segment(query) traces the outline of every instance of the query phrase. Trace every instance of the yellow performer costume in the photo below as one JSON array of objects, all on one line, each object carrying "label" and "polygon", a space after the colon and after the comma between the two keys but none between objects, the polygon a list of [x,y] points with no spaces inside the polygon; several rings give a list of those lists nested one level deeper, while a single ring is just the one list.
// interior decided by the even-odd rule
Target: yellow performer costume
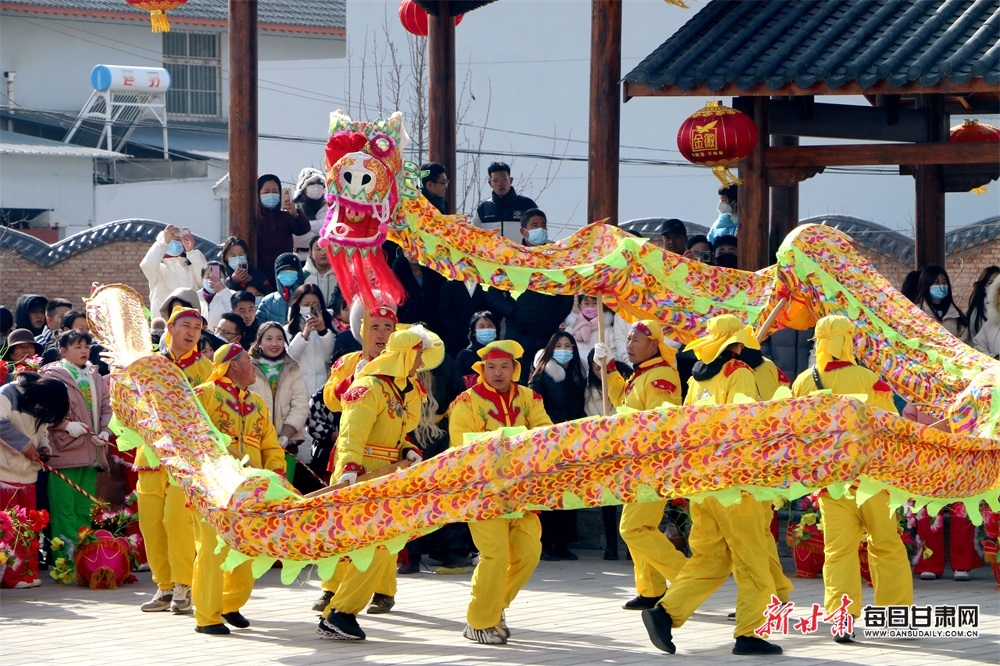
[{"label": "yellow performer costume", "polygon": [[[845,593],[851,601],[849,611],[854,618],[860,617],[862,593],[858,547],[866,531],[875,605],[911,605],[913,601],[913,586],[909,560],[888,505],[889,495],[882,491],[859,506],[850,491],[837,500],[824,491],[819,500],[824,529],[824,566],[825,606],[828,614],[839,609]],[[854,325],[848,318],[841,316],[828,316],[818,320],[815,331],[817,367],[801,373],[793,383],[792,394],[798,398],[819,390],[829,389],[835,394],[868,395],[868,404],[895,413],[891,388],[868,369],[856,365],[853,350]],[[836,636],[837,642],[851,642],[852,636]]]},{"label": "yellow performer costume", "polygon": [[[404,438],[419,422],[421,401],[426,397],[423,388],[413,378],[421,362],[423,338],[414,331],[396,331],[389,338],[385,351],[363,367],[349,389],[341,398],[343,409],[333,478],[354,483],[359,476],[405,459],[419,461],[421,456],[419,450]],[[375,551],[371,564],[363,573],[352,563],[340,562],[338,570],[343,569],[342,577],[332,599],[325,610],[317,631],[321,637],[339,640],[362,640],[366,637],[357,622],[356,615],[365,608],[380,582],[395,571],[395,559],[386,549],[380,548]]]},{"label": "yellow performer costume", "polygon": [[[248,467],[271,470],[284,476],[285,464],[284,451],[278,441],[268,409],[261,397],[248,390],[255,378],[252,362],[238,342],[221,346],[215,353],[215,367],[207,381],[195,388],[195,393],[213,424],[224,434],[230,436],[229,453],[238,459],[248,457]],[[229,553],[228,546],[216,552],[218,537],[212,526],[200,514],[196,520],[196,551],[193,593],[195,608],[196,632],[217,635],[230,633],[223,620],[239,629],[250,626],[239,610],[249,599],[254,583],[251,562],[245,562],[231,571],[223,571],[221,567]]]},{"label": "yellow performer costume", "polygon": [[[145,446],[136,453],[134,466],[138,473],[136,489],[139,526],[144,539],[147,558],[151,573],[158,590],[153,599],[142,606],[143,611],[150,612],[171,610],[176,613],[191,612],[190,589],[192,582],[195,553],[193,516],[180,485],[172,483],[166,470],[157,462],[151,462]],[[212,361],[197,352],[197,337],[190,341],[192,335],[180,329],[190,327],[200,335],[202,321],[200,313],[195,309],[176,307],[169,318],[165,354],[181,368],[192,387],[204,382],[212,371]]]},{"label": "yellow performer costume", "polygon": [[[739,503],[726,507],[712,496],[691,504],[692,527],[689,539],[692,557],[655,608],[643,611],[643,619],[653,645],[673,654],[672,628],[682,626],[700,605],[732,575],[737,583],[735,644],[733,654],[781,654],[781,648],[755,636],[754,632],[764,621],[764,612],[776,587],[769,569],[767,541],[773,541],[769,533],[765,536],[759,503],[745,495]],[[707,325],[708,335],[689,344],[698,359],[690,379],[686,403],[732,404],[740,394],[757,400],[757,388],[752,368],[736,357],[744,347],[760,349],[752,331],[731,314],[711,318]]]},{"label": "yellow performer costume", "polygon": [[[626,603],[623,607],[630,610],[639,610],[652,607],[667,589],[666,580],[674,580],[688,560],[659,529],[667,500],[625,504],[618,529],[632,556],[638,597]],[[665,403],[681,405],[680,379],[676,366],[676,349],[667,343],[661,324],[653,320],[641,320],[631,327],[630,336],[642,336],[656,341],[656,352],[649,358],[637,362],[634,374],[626,381],[614,366],[613,360],[609,365],[608,388],[610,399],[616,407],[625,406],[639,410],[659,408]]]},{"label": "yellow performer costume", "polygon": [[[469,523],[471,534],[481,558],[473,574],[471,599],[467,612],[466,638],[485,644],[503,644],[510,635],[503,613],[530,578],[540,559],[541,551],[541,524],[536,514],[527,511],[519,518],[500,518]],[[477,352],[481,360],[472,366],[479,376],[476,384],[459,395],[452,404],[449,415],[450,447],[462,447],[465,434],[489,432],[500,428],[520,426],[534,428],[552,425],[539,395],[531,389],[517,384],[521,369],[519,360],[524,350],[516,341],[504,340],[489,343]],[[502,380],[492,378],[493,364],[504,368],[499,372],[507,372]]]}]

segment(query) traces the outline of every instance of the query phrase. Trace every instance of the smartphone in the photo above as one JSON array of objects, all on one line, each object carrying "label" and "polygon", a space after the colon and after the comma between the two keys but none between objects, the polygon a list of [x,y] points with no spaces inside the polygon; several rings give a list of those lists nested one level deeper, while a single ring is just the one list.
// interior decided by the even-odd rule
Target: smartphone
[{"label": "smartphone", "polygon": [[243,270],[247,270],[248,268],[248,263],[244,261],[245,262],[240,262],[239,261],[237,270],[241,269]]},{"label": "smartphone", "polygon": [[211,280],[217,281],[221,280],[221,274],[220,267],[216,265],[209,266],[209,271],[208,275]]},{"label": "smartphone", "polygon": [[320,311],[318,307],[314,305],[310,307],[312,314],[312,316],[318,319],[321,319]]},{"label": "smartphone", "polygon": [[191,233],[189,228],[181,228],[179,231],[179,236],[182,237],[188,236]]},{"label": "smartphone", "polygon": [[291,189],[285,186],[282,190],[282,205],[286,206],[291,203]]}]

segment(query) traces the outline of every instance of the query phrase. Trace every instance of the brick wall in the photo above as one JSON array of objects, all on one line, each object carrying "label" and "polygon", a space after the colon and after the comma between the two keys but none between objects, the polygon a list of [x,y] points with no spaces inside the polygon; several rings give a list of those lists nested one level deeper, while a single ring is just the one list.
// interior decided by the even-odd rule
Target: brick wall
[{"label": "brick wall", "polygon": [[14,304],[19,296],[26,293],[36,293],[49,298],[65,298],[73,303],[75,308],[83,308],[83,298],[89,295],[91,283],[125,283],[141,293],[148,306],[148,284],[139,267],[139,262],[149,248],[149,242],[122,240],[85,251],[45,268],[23,257],[10,252],[4,252],[0,259],[0,303],[14,311]]}]

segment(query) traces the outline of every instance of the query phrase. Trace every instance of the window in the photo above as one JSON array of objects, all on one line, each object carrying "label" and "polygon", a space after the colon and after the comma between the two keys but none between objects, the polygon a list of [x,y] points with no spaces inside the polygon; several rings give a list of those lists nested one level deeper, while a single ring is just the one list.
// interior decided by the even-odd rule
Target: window
[{"label": "window", "polygon": [[171,75],[171,86],[167,94],[167,110],[169,115],[195,117],[221,117],[221,63],[219,34],[215,33],[201,33],[172,31],[163,33],[163,66]]}]

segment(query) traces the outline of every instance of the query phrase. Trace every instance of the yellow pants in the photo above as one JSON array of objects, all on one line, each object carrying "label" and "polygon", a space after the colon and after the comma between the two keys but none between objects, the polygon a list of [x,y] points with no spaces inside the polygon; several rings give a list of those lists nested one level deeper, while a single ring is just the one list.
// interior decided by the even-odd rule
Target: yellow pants
[{"label": "yellow pants", "polygon": [[874,603],[881,606],[898,605],[911,605],[913,601],[913,585],[910,565],[904,545],[898,533],[896,521],[889,512],[889,495],[882,491],[858,507],[854,498],[843,497],[837,500],[824,493],[819,500],[824,530],[824,555],[823,575],[825,590],[825,607],[828,614],[841,608],[842,595],[846,594],[851,601],[850,614],[858,619],[862,606],[862,586],[858,550],[863,530],[867,531],[868,553],[874,591]]},{"label": "yellow pants", "polygon": [[721,586],[732,572],[737,586],[735,637],[752,636],[755,629],[765,622],[764,611],[775,591],[768,563],[768,549],[763,530],[756,527],[760,525],[760,511],[758,502],[745,495],[740,503],[725,508],[712,496],[699,503],[692,502],[690,510],[693,523],[689,539],[692,556],[675,580],[660,602],[670,616],[674,627],[680,627],[711,594]]},{"label": "yellow pants", "polygon": [[223,571],[221,567],[229,552],[228,546],[216,555],[217,533],[202,516],[197,516],[196,555],[194,570],[194,584],[192,588],[192,600],[195,606],[194,614],[197,626],[206,626],[223,623],[222,614],[239,611],[249,599],[254,585],[251,562],[246,562],[238,566],[232,571]]},{"label": "yellow pants", "polygon": [[770,529],[771,520],[773,515],[773,505],[771,500],[758,502],[762,527],[768,546],[769,569],[776,588],[776,595],[781,602],[789,602],[790,594],[794,587],[791,581],[784,573],[779,557],[776,543]]},{"label": "yellow pants", "polygon": [[647,597],[660,597],[666,590],[666,580],[674,581],[688,560],[669,540],[659,529],[666,504],[664,500],[624,505],[619,528],[620,533],[632,556],[634,568],[637,594]]},{"label": "yellow pants", "polygon": [[541,524],[536,514],[527,512],[521,518],[507,519],[496,519],[469,523],[470,533],[479,552],[480,560],[472,576],[471,600],[467,612],[467,622],[473,629],[487,629],[498,625],[503,611],[508,607],[522,587],[528,582],[540,559],[541,551]]},{"label": "yellow pants", "polygon": [[322,615],[326,618],[334,610],[356,616],[367,607],[379,584],[386,580],[387,571],[392,571],[394,583],[396,557],[383,548],[377,548],[367,570],[362,572],[352,563],[344,561],[339,562],[332,580],[340,578],[339,585],[333,590],[334,596]]},{"label": "yellow pants", "polygon": [[[396,566],[391,566],[382,573],[376,585],[375,592],[386,596],[395,597],[397,592]],[[328,579],[322,581],[321,586],[321,590],[335,593],[343,579],[349,562],[339,562],[332,576]]]},{"label": "yellow pants", "polygon": [[180,486],[169,484],[167,472],[162,468],[156,471],[139,472],[136,487],[139,526],[144,539],[148,562],[153,579],[161,590],[171,590],[175,583],[191,586],[195,553],[194,521],[192,509],[186,507],[186,499]]}]

